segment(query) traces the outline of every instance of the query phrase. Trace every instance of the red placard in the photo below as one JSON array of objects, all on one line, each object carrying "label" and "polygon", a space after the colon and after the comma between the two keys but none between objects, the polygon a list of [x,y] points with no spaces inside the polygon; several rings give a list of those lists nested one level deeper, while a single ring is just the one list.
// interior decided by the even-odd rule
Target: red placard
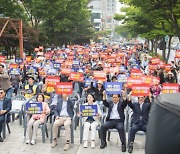
[{"label": "red placard", "polygon": [[165,67],[165,63],[162,61],[160,61],[159,64],[160,68],[164,68]]},{"label": "red placard", "polygon": [[65,66],[72,66],[73,61],[69,60],[67,61],[65,61]]},{"label": "red placard", "polygon": [[158,85],[160,83],[160,79],[156,77],[152,77],[152,84],[154,85]]},{"label": "red placard", "polygon": [[132,88],[132,96],[149,96],[150,92],[150,84],[136,84],[134,85],[133,83]]},{"label": "red placard", "polygon": [[159,58],[151,58],[151,63],[154,64],[159,64],[160,60]]},{"label": "red placard", "polygon": [[59,94],[72,94],[73,90],[73,86],[72,82],[60,82],[56,84],[56,93]]},{"label": "red placard", "polygon": [[180,58],[180,50],[177,50],[175,54],[175,58]]},{"label": "red placard", "polygon": [[26,62],[31,62],[32,58],[31,56],[26,56]]},{"label": "red placard", "polygon": [[12,68],[18,68],[18,64],[10,64],[9,66],[10,70]]},{"label": "red placard", "polygon": [[61,68],[61,74],[69,75],[72,71],[71,68]]},{"label": "red placard", "polygon": [[132,84],[142,84],[142,80],[139,76],[139,79],[138,77],[136,78],[132,77],[128,77],[127,80],[127,84],[130,89],[132,86]]},{"label": "red placard", "polygon": [[45,78],[47,79],[45,81],[49,87],[55,87],[58,82],[60,82],[60,77],[53,76],[49,76]]},{"label": "red placard", "polygon": [[75,72],[71,72],[69,75],[69,80],[78,81],[83,82],[84,81],[84,77],[83,77],[82,73]]},{"label": "red placard", "polygon": [[144,74],[141,72],[133,72],[129,75],[132,77],[140,77]]},{"label": "red placard", "polygon": [[5,58],[6,60],[5,56],[0,56],[0,63],[5,63]]},{"label": "red placard", "polygon": [[149,68],[149,70],[157,70],[158,66],[157,64],[148,64]]},{"label": "red placard", "polygon": [[145,84],[152,84],[153,78],[152,76],[143,75],[142,77],[141,75],[142,83]]},{"label": "red placard", "polygon": [[140,72],[142,71],[137,68],[133,68],[130,70],[130,74],[134,72],[138,73],[136,72],[138,72],[142,73]]},{"label": "red placard", "polygon": [[162,93],[179,93],[179,84],[175,83],[163,83],[162,86]]},{"label": "red placard", "polygon": [[109,58],[107,59],[108,63],[113,63],[117,60],[114,58]]},{"label": "red placard", "polygon": [[106,79],[106,72],[102,71],[94,71],[94,73],[93,74],[95,79],[105,81]]},{"label": "red placard", "polygon": [[170,64],[166,64],[164,65],[165,69],[166,72],[171,71],[171,65]]}]

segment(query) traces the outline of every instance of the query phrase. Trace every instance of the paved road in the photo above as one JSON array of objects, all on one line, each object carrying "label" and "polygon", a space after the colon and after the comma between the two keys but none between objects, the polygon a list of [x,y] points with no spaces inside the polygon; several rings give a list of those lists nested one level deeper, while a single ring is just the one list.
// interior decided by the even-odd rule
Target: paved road
[{"label": "paved road", "polygon": [[[10,126],[11,128],[11,134],[7,134],[7,137],[3,143],[0,143],[0,154],[86,154],[93,154],[91,153],[98,154],[118,154],[122,153],[121,150],[121,144],[119,140],[119,136],[118,136],[117,132],[113,132],[111,136],[111,140],[108,142],[108,146],[104,149],[100,149],[99,147],[100,143],[99,139],[97,137],[96,145],[95,149],[91,149],[89,145],[89,147],[85,149],[79,142],[79,127],[75,132],[75,144],[73,144],[71,148],[68,152],[63,151],[63,147],[65,142],[65,136],[64,131],[61,131],[61,136],[58,140],[58,146],[53,149],[50,148],[50,143],[48,138],[46,141],[46,143],[42,143],[41,136],[41,132],[39,128],[37,143],[36,145],[26,145],[24,142],[23,131],[23,127],[18,124],[18,121],[14,121],[16,122],[11,122]],[[136,138],[134,145],[134,149],[133,154],[144,154],[145,139],[145,135],[137,135]],[[128,152],[123,153],[127,154]],[[48,125],[48,129],[50,128]]]}]

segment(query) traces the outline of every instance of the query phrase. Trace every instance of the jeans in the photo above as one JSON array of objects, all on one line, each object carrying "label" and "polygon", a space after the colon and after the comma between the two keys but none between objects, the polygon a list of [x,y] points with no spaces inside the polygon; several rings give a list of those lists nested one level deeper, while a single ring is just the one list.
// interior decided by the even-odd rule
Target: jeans
[{"label": "jeans", "polygon": [[12,87],[7,90],[6,91],[6,98],[11,99],[13,91],[13,88]]}]

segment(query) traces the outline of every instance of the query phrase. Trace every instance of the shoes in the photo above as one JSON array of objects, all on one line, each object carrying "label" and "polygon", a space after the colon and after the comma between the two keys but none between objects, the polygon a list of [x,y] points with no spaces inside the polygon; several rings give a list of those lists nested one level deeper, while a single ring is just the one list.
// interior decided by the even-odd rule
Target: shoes
[{"label": "shoes", "polygon": [[128,150],[129,153],[132,153],[133,149],[133,143],[130,143]]},{"label": "shoes", "polygon": [[85,148],[89,147],[88,146],[88,143],[85,139],[83,146]]},{"label": "shoes", "polygon": [[1,136],[0,138],[0,142],[4,142],[3,138]]},{"label": "shoes", "polygon": [[124,144],[122,144],[122,152],[126,152],[126,145]]},{"label": "shoes", "polygon": [[35,139],[34,141],[33,139],[31,142],[31,145],[35,145],[36,143]]},{"label": "shoes", "polygon": [[107,145],[107,142],[105,141],[101,143],[100,148],[100,149],[104,149]]},{"label": "shoes", "polygon": [[52,145],[51,143],[51,148],[54,148],[57,144],[57,140],[55,139],[54,138]]},{"label": "shoes", "polygon": [[91,142],[91,148],[94,149],[95,147],[95,141],[93,139]]},{"label": "shoes", "polygon": [[64,147],[64,151],[66,151],[70,149],[71,145],[70,143],[66,143]]},{"label": "shoes", "polygon": [[30,144],[32,142],[30,140],[26,140],[26,144]]}]

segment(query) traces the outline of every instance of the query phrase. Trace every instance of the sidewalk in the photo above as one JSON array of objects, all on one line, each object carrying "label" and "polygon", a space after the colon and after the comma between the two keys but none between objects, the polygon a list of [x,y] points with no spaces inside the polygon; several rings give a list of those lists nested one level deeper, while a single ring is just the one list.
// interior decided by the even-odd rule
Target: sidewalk
[{"label": "sidewalk", "polygon": [[[0,154],[93,154],[91,153],[98,154],[118,154],[122,153],[121,150],[121,144],[119,140],[119,136],[117,132],[113,132],[111,135],[111,139],[108,143],[107,141],[108,145],[105,149],[101,149],[99,148],[100,144],[100,140],[97,138],[96,142],[96,146],[95,149],[91,149],[90,144],[89,142],[89,148],[83,148],[83,147],[79,142],[79,128],[74,132],[75,136],[75,145],[74,143],[69,151],[64,151],[63,148],[65,141],[65,133],[62,129],[60,136],[58,140],[58,146],[51,150],[49,138],[46,139],[46,143],[42,143],[41,137],[41,133],[40,128],[38,132],[38,137],[37,144],[35,145],[27,145],[25,144],[25,140],[23,136],[23,127],[19,125],[18,121],[14,121],[16,122],[11,122],[10,126],[11,130],[11,134],[7,134],[7,138],[5,139],[3,143],[0,143]],[[144,154],[145,139],[145,135],[138,135],[137,133],[136,138],[134,145],[134,149],[133,154]],[[126,152],[122,154],[128,154],[128,152]],[[50,126],[48,126],[48,130],[50,129]],[[50,136],[50,131],[48,131],[48,132]],[[97,136],[98,138],[98,133]]]}]

